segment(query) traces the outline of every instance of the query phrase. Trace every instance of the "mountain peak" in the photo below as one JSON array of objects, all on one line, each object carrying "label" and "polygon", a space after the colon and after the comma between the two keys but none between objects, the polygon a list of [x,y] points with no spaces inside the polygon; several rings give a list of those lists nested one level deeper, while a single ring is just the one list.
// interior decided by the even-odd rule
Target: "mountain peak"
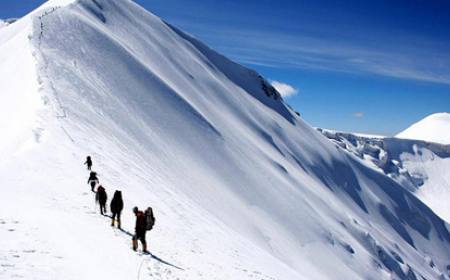
[{"label": "mountain peak", "polygon": [[427,117],[426,118],[439,120],[444,121],[448,121],[446,122],[450,121],[450,113],[444,112],[440,112],[442,113],[437,113],[430,115]]},{"label": "mountain peak", "polygon": [[421,140],[429,142],[434,142],[442,144],[450,145],[450,114],[445,112],[440,113],[436,113],[428,116],[416,123],[411,126],[396,136],[398,138]]}]

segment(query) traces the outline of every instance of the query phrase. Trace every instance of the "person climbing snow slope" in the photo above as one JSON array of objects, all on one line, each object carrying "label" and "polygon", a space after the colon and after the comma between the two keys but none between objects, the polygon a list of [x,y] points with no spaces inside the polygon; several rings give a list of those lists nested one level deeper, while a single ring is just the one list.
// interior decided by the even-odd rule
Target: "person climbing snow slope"
[{"label": "person climbing snow slope", "polygon": [[99,180],[98,180],[96,172],[90,172],[90,175],[88,179],[88,185],[89,183],[91,187],[91,191],[94,192],[95,192],[95,187],[99,182]]},{"label": "person climbing snow slope", "polygon": [[104,187],[100,185],[97,189],[96,197],[96,201],[98,201],[100,206],[100,211],[101,215],[103,215],[107,212],[106,209],[107,195],[106,191]]},{"label": "person climbing snow slope", "polygon": [[137,251],[138,247],[138,240],[141,241],[143,248],[143,253],[149,253],[147,250],[146,235],[147,227],[146,218],[144,212],[140,211],[137,207],[133,207],[133,211],[136,217],[135,232],[135,234],[132,239],[132,247],[134,251]]},{"label": "person climbing snow slope", "polygon": [[115,222],[116,217],[117,219],[117,226],[120,230],[121,228],[121,213],[123,209],[124,204],[123,202],[122,195],[121,191],[115,191],[113,198],[111,201],[110,206],[111,211],[112,215],[112,219],[111,226],[114,226]]},{"label": "person climbing snow slope", "polygon": [[91,170],[93,162],[92,164],[92,160],[90,156],[87,156],[86,162],[83,164],[87,165],[87,169],[90,170]]}]

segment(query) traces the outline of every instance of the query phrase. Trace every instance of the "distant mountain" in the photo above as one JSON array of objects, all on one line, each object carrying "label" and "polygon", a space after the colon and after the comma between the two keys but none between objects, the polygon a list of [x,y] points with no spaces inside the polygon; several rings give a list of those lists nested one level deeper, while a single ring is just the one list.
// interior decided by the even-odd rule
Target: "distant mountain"
[{"label": "distant mountain", "polygon": [[414,124],[407,129],[395,136],[398,138],[421,140],[425,141],[438,143],[445,144],[450,144],[450,113],[437,113],[429,116]]}]

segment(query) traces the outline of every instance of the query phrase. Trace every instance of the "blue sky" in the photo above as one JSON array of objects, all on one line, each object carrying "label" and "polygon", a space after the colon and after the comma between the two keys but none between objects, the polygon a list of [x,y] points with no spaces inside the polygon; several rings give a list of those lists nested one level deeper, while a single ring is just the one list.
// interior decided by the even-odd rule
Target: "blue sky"
[{"label": "blue sky", "polygon": [[[169,22],[190,33],[225,55],[258,71],[268,78],[289,85],[299,92],[285,98],[311,125],[340,130],[393,135],[429,114],[436,112],[450,112],[450,6],[449,0],[379,0],[375,1],[345,0],[341,1],[327,0],[304,1],[300,0],[223,0],[136,0],[140,4]],[[1,0],[0,5],[0,18],[21,16],[44,1],[32,0]]]}]

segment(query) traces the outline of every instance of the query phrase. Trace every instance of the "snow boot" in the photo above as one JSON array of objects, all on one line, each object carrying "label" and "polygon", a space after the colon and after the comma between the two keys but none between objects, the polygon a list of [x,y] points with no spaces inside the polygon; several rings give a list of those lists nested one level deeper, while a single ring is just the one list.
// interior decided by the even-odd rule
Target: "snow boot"
[{"label": "snow boot", "polygon": [[143,243],[143,253],[145,254],[149,254],[149,251],[147,249],[147,244],[145,243]]},{"label": "snow boot", "polygon": [[137,251],[137,245],[138,247],[137,240],[133,239],[132,242],[132,249],[135,251]]}]

